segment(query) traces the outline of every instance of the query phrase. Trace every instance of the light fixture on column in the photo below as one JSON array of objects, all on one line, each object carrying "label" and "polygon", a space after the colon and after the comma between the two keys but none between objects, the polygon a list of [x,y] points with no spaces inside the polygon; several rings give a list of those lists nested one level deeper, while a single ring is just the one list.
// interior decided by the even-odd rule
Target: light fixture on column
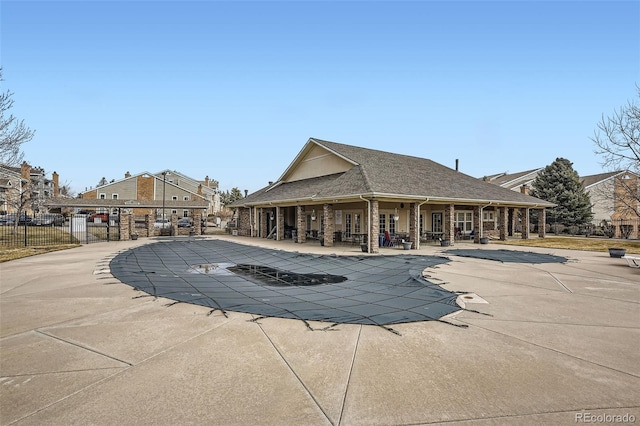
[{"label": "light fixture on column", "polygon": [[395,210],[393,217],[393,220],[397,222],[399,219],[398,209],[396,207]]},{"label": "light fixture on column", "polygon": [[314,221],[316,220],[316,214],[315,209],[313,209],[311,215],[311,220]]}]

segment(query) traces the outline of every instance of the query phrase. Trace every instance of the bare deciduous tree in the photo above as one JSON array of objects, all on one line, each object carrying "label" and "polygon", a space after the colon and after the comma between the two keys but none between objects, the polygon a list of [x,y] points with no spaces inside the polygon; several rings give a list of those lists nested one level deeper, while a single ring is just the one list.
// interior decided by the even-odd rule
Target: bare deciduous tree
[{"label": "bare deciduous tree", "polygon": [[[618,219],[621,235],[625,238],[625,233],[631,225],[625,223],[625,220],[634,220],[639,227],[640,208],[640,107],[636,101],[630,101],[609,117],[604,116],[598,124],[592,140],[596,146],[595,153],[603,157],[601,164],[606,170],[619,172],[609,184],[600,189],[600,197],[609,200],[614,211],[614,216]],[[637,94],[640,99],[640,87],[637,87]]]},{"label": "bare deciduous tree", "polygon": [[[30,141],[33,137],[35,132],[25,125],[24,120],[19,120],[8,112],[13,106],[14,102],[12,98],[13,93],[9,91],[0,93],[0,162],[6,165],[13,166],[20,164],[23,158],[23,153],[21,149],[22,144]],[[0,68],[0,81],[2,81],[2,68]]]},{"label": "bare deciduous tree", "polygon": [[[596,148],[595,153],[602,156],[603,160],[601,164],[605,169],[613,171],[619,171],[626,170],[640,174],[640,107],[635,101],[629,101],[627,105],[622,107],[611,116],[605,117],[599,122],[592,141],[596,144]],[[640,99],[640,86],[637,90]]]}]

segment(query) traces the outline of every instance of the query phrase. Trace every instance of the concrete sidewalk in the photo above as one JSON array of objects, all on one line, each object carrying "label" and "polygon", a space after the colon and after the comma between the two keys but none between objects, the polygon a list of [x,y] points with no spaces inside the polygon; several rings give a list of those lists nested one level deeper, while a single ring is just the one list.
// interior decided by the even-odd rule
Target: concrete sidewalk
[{"label": "concrete sidewalk", "polygon": [[[466,329],[435,321],[394,325],[400,336],[376,326],[340,325],[320,331],[330,324],[314,323],[312,332],[301,321],[270,318],[252,322],[252,315],[230,312],[227,318],[217,311],[210,316],[208,308],[147,297],[109,275],[109,260],[120,251],[155,241],[144,239],[136,241],[99,243],[0,264],[0,421],[1,425],[138,424],[278,425],[567,424],[605,420],[640,420],[640,271],[604,253],[525,248],[489,244],[482,249],[508,249],[551,253],[571,259],[567,264],[517,264],[451,256],[451,262],[426,272],[448,290],[472,294],[463,299],[467,308],[478,312],[462,311],[445,319]],[[359,247],[330,247],[224,236],[216,237],[249,244],[305,252],[363,255]],[[441,254],[445,248],[428,244],[410,254]],[[399,249],[382,249],[381,254],[407,254]],[[480,248],[467,242],[464,248]]]}]

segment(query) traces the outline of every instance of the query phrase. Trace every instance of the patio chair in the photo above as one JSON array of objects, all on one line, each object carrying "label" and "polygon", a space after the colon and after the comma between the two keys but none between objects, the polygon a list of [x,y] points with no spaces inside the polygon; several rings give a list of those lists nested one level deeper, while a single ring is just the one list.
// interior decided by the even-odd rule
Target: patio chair
[{"label": "patio chair", "polygon": [[394,241],[391,238],[389,232],[385,230],[384,233],[385,242],[384,240],[384,246],[391,247],[395,246],[394,245]]}]

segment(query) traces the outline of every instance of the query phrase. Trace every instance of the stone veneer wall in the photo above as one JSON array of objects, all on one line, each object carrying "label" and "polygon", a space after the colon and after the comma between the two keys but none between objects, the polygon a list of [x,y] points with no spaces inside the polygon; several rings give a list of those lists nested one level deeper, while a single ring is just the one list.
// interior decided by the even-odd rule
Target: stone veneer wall
[{"label": "stone veneer wall", "polygon": [[522,209],[522,222],[521,238],[524,239],[529,239],[530,227],[529,223],[530,219],[530,209],[528,208],[524,208],[526,209]]},{"label": "stone veneer wall", "polygon": [[276,207],[277,226],[276,235],[277,235],[276,240],[284,240],[285,236],[285,222],[284,211],[286,210],[280,207]]},{"label": "stone veneer wall", "polygon": [[546,235],[546,209],[543,208],[539,210],[538,219],[538,236],[543,239]]},{"label": "stone veneer wall", "polygon": [[372,200],[370,204],[371,204],[371,222],[369,225],[369,239],[371,243],[369,249],[369,253],[379,253],[379,236],[380,232],[379,225],[379,204],[378,200]]},{"label": "stone veneer wall", "polygon": [[306,234],[305,229],[306,223],[305,218],[305,210],[304,206],[297,205],[296,210],[296,217],[297,239],[297,243],[306,243]]},{"label": "stone veneer wall", "polygon": [[508,231],[508,208],[504,207],[498,207],[498,218],[499,238],[503,241],[507,239]]},{"label": "stone veneer wall", "polygon": [[250,236],[250,228],[251,230],[250,221],[250,208],[238,208],[238,225],[237,232],[238,230],[238,235],[243,236]]},{"label": "stone veneer wall", "polygon": [[419,216],[419,205],[416,203],[410,203],[409,208],[410,213],[409,216],[409,241],[413,241],[412,249],[418,249],[420,244],[420,239]]},{"label": "stone veneer wall", "polygon": [[330,247],[333,246],[334,222],[334,215],[333,206],[330,204],[323,204],[324,224],[324,228],[323,232],[324,246]]},{"label": "stone veneer wall", "polygon": [[454,213],[454,204],[449,204],[445,206],[443,221],[443,239],[453,242],[455,238],[455,233],[454,224],[455,220]]},{"label": "stone veneer wall", "polygon": [[473,209],[473,223],[474,239],[474,243],[479,243],[481,238],[480,231],[481,210],[480,206],[474,206]]},{"label": "stone veneer wall", "polygon": [[136,225],[132,215],[128,213],[120,214],[119,227],[120,241],[125,241],[130,240],[130,236],[132,232],[131,227]]},{"label": "stone veneer wall", "polygon": [[511,231],[509,235],[513,236],[517,231],[518,233],[518,227],[519,223],[518,222],[520,211],[518,208],[513,208],[512,211],[512,217],[510,229]]}]

